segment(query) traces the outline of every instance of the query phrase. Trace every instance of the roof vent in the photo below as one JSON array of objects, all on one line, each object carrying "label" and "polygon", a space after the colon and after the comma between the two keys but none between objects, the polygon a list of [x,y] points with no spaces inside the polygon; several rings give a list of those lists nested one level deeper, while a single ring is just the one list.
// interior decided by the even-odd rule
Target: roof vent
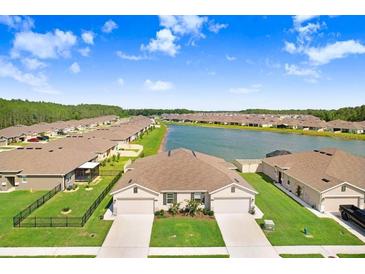
[{"label": "roof vent", "polygon": [[318,150],[314,150],[314,152],[321,152]]},{"label": "roof vent", "polygon": [[63,149],[63,147],[58,147],[58,149]]},{"label": "roof vent", "polygon": [[197,157],[194,151],[192,151],[192,155],[193,154],[195,158]]},{"label": "roof vent", "polygon": [[233,179],[237,182],[238,182],[240,181],[236,178]]},{"label": "roof vent", "polygon": [[131,178],[128,182],[128,184],[132,183],[133,178],[132,180]]},{"label": "roof vent", "polygon": [[41,150],[43,148],[39,147],[34,148],[37,150]]},{"label": "roof vent", "polygon": [[334,155],[330,153],[326,153],[327,156],[332,156]]},{"label": "roof vent", "polygon": [[323,154],[327,154],[325,152],[321,151],[318,153]]},{"label": "roof vent", "polygon": [[322,181],[326,182],[330,182],[330,180],[325,178],[322,178]]},{"label": "roof vent", "polygon": [[26,147],[27,150],[32,150],[34,148],[32,147]]},{"label": "roof vent", "polygon": [[53,150],[49,150],[49,152],[53,152]]},{"label": "roof vent", "polygon": [[23,147],[18,147],[17,150],[23,150],[25,148]]},{"label": "roof vent", "polygon": [[172,156],[171,155],[171,150],[169,150],[168,153],[168,157]]}]

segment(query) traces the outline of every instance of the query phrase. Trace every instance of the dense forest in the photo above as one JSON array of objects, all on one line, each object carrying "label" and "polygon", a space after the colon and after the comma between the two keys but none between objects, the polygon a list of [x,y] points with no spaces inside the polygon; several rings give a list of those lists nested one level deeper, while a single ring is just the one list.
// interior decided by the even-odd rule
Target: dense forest
[{"label": "dense forest", "polygon": [[0,128],[3,128],[20,124],[25,125],[29,125],[42,122],[51,122],[63,120],[81,119],[86,118],[91,118],[106,115],[117,115],[121,117],[127,116],[127,113],[121,108],[117,106],[111,106],[95,104],[65,105],[46,102],[33,102],[25,100],[10,100],[0,99]]},{"label": "dense forest", "polygon": [[302,110],[291,109],[289,110],[280,110],[258,109],[249,109],[240,111],[240,113],[255,114],[304,114],[313,115],[318,117],[323,120],[329,121],[338,119],[350,121],[365,121],[365,105],[356,107],[346,107],[335,110],[310,109]]}]

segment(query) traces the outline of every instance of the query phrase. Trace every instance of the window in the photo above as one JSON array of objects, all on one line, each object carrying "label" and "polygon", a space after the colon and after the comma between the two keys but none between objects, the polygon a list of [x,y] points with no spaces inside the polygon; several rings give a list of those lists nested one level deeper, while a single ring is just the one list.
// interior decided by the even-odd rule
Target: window
[{"label": "window", "polygon": [[288,179],[287,184],[290,185],[290,181]]},{"label": "window", "polygon": [[205,203],[205,197],[204,193],[196,192],[197,193],[192,193],[191,199],[202,203]]},{"label": "window", "polygon": [[167,204],[173,204],[174,202],[174,193],[167,193],[166,196],[166,200]]},{"label": "window", "polygon": [[235,186],[232,186],[231,189],[231,193],[235,193]]},{"label": "window", "polygon": [[138,187],[134,187],[133,190],[134,195],[135,194],[138,193]]},{"label": "window", "polygon": [[341,191],[344,192],[346,191],[346,185],[344,185],[341,187]]}]

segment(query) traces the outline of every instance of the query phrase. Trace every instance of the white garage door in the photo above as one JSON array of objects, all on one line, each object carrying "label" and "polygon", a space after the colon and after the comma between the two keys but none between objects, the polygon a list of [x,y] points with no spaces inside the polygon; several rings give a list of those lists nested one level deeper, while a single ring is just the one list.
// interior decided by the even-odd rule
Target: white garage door
[{"label": "white garage door", "polygon": [[117,215],[126,214],[153,214],[154,212],[154,200],[152,199],[129,200],[125,199],[127,200],[118,200],[116,201]]},{"label": "white garage door", "polygon": [[342,205],[350,204],[352,205],[359,206],[359,198],[357,197],[347,197],[343,198],[337,197],[326,197],[322,202],[322,209],[327,212],[338,212],[339,210],[339,206]]},{"label": "white garage door", "polygon": [[250,204],[250,199],[246,198],[238,199],[229,199],[227,198],[223,199],[219,199],[215,198],[213,202],[213,209],[215,213],[248,213]]}]

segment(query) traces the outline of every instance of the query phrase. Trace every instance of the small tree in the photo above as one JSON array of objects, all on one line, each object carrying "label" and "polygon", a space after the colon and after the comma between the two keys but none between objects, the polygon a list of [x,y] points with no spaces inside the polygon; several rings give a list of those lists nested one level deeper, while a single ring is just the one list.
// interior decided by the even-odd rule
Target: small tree
[{"label": "small tree", "polygon": [[200,201],[192,200],[186,200],[187,204],[185,208],[187,214],[193,217],[196,216],[196,215],[200,209],[199,207],[201,204],[201,202]]},{"label": "small tree", "polygon": [[170,207],[168,211],[170,214],[174,216],[178,214],[180,207],[181,203],[173,203]]},{"label": "small tree", "polygon": [[118,151],[117,155],[117,159],[119,162],[120,158],[120,153]]},{"label": "small tree", "polygon": [[114,154],[112,157],[112,161],[115,162],[116,160],[116,156]]}]

